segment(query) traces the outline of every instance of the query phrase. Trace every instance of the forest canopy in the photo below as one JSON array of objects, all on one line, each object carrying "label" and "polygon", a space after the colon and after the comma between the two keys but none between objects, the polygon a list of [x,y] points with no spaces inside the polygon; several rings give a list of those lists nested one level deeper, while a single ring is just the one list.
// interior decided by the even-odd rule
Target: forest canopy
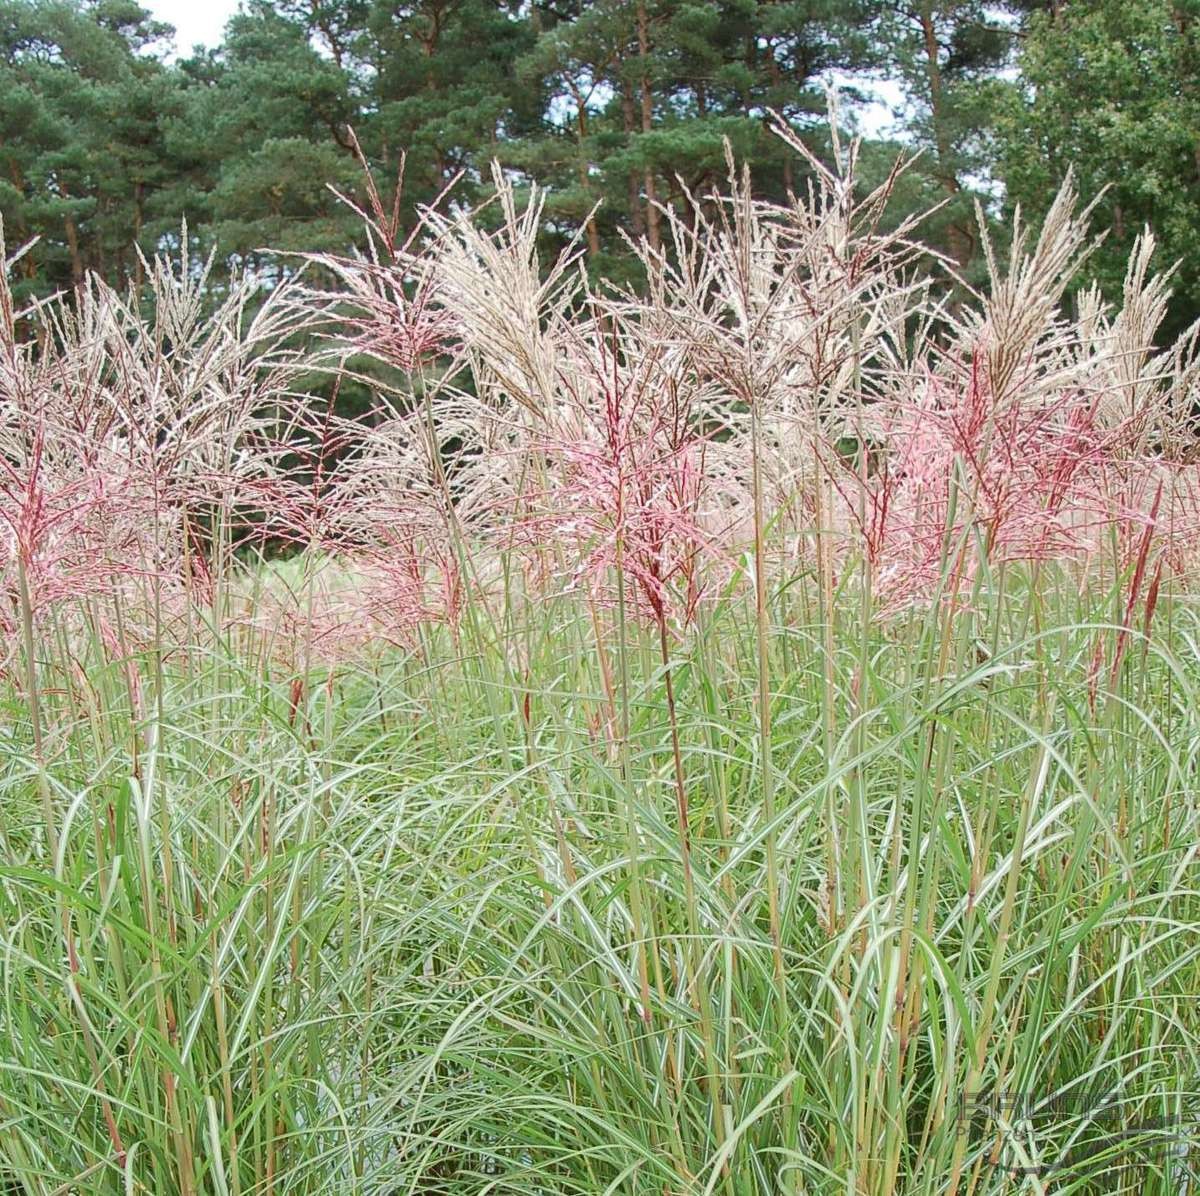
[{"label": "forest canopy", "polygon": [[884,177],[900,154],[921,153],[894,202],[894,219],[942,203],[921,234],[969,284],[983,272],[979,216],[1002,227],[1017,205],[1036,226],[1069,170],[1087,197],[1101,194],[1094,225],[1108,231],[1091,264],[1109,299],[1119,298],[1130,248],[1145,224],[1155,229],[1159,269],[1181,262],[1167,332],[1179,332],[1200,314],[1200,8],[1199,0],[1012,0],[1003,4],[971,0],[520,0],[245,0],[215,49],[172,47],[171,31],[132,0],[5,0],[0,5],[0,210],[9,247],[39,238],[18,266],[22,291],[42,295],[74,286],[91,270],[118,286],[143,281],[141,255],[177,248],[184,220],[198,261],[216,248],[216,276],[245,265],[272,276],[286,260],[263,251],[339,252],[355,240],[359,220],[330,190],[357,185],[356,140],[373,166],[393,177],[405,155],[405,204],[429,203],[453,178],[464,203],[485,192],[492,158],[518,183],[546,189],[549,236],[582,239],[591,271],[620,280],[637,275],[627,238],[659,242],[661,209],[723,182],[725,142],[750,165],[763,198],[782,198],[803,186],[803,166],[769,130],[770,112],[779,112],[819,155],[827,154],[826,87],[837,80],[848,130],[884,82],[893,118],[868,122],[863,153],[865,183]]}]

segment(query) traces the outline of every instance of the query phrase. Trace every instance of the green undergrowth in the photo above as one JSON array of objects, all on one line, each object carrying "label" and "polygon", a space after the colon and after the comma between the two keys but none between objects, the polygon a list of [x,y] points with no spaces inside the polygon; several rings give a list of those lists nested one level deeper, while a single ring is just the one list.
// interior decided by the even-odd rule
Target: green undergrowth
[{"label": "green undergrowth", "polygon": [[[1064,576],[1011,569],[958,601],[879,621],[846,584],[825,623],[808,577],[779,588],[769,602],[770,761],[775,819],[766,818],[753,605],[733,590],[674,640],[664,668],[654,633],[573,596],[497,612],[471,607],[457,629],[423,627],[405,648],[301,669],[231,633],[121,657],[97,637],[45,637],[36,654],[42,749],[35,749],[27,689],[8,685],[0,745],[0,1191],[11,1193],[515,1193],[776,1194],[1196,1191],[1200,925],[1196,764],[1200,746],[1200,623],[1189,599],[1163,596],[1150,626],[1125,627],[1121,585],[1082,597]],[[680,828],[666,684],[672,682],[688,827]]]}]

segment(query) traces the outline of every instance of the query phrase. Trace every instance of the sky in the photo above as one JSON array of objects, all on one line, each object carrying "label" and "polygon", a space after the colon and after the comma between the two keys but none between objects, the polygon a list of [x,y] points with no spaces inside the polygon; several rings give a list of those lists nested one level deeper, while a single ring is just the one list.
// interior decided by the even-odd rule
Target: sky
[{"label": "sky", "polygon": [[864,77],[855,78],[844,73],[830,72],[824,81],[827,86],[853,87],[863,94],[864,102],[852,105],[843,100],[843,116],[846,108],[855,119],[855,131],[865,137],[902,136],[904,131],[896,117],[897,110],[904,106],[904,93],[899,83],[892,79]]},{"label": "sky", "polygon": [[213,46],[220,42],[225,23],[237,8],[238,0],[141,0],[143,7],[149,10],[155,18],[169,23],[176,28],[176,52],[186,54],[195,43]]}]

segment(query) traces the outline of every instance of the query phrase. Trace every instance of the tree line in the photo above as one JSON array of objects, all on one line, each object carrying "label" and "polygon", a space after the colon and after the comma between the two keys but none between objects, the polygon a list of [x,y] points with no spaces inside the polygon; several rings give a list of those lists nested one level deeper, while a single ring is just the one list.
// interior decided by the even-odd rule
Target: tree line
[{"label": "tree line", "polygon": [[1118,297],[1131,242],[1148,222],[1158,237],[1158,266],[1181,262],[1169,326],[1176,332],[1200,314],[1200,0],[611,0],[245,0],[218,47],[171,54],[170,31],[132,0],[1,0],[0,5],[0,206],[9,247],[36,237],[39,243],[15,267],[25,294],[69,289],[90,270],[119,285],[141,282],[141,254],[177,248],[186,220],[189,254],[216,253],[216,273],[249,266],[268,278],[288,261],[262,250],[342,251],[358,237],[358,220],[329,189],[357,186],[356,144],[379,171],[394,174],[405,156],[405,205],[429,202],[456,176],[463,203],[486,191],[489,161],[546,190],[549,238],[581,237],[592,270],[636,282],[628,238],[662,239],[661,209],[723,181],[725,140],[752,166],[757,190],[780,199],[804,186],[804,166],[768,129],[774,111],[809,138],[817,156],[827,152],[825,83],[837,78],[850,101],[883,78],[901,91],[896,132],[863,143],[864,179],[883,179],[900,153],[922,152],[893,204],[896,216],[942,203],[922,234],[970,282],[981,274],[983,253],[975,209],[1001,224],[1018,204],[1034,225],[1069,170],[1085,196],[1100,194],[1094,224],[1109,230],[1092,266],[1107,294]]}]

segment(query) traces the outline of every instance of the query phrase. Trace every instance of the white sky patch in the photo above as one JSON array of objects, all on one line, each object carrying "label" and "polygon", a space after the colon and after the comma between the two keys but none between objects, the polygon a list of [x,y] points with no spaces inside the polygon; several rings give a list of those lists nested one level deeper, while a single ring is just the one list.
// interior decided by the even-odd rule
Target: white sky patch
[{"label": "white sky patch", "polygon": [[[903,88],[899,82],[893,79],[829,72],[825,79],[826,86],[838,87],[843,118],[851,118],[859,134],[866,138],[884,138],[905,139],[902,117],[906,102]],[[851,102],[848,93],[852,88],[865,96],[862,102]]]},{"label": "white sky patch", "polygon": [[194,45],[199,44],[212,48],[221,42],[226,22],[238,10],[238,0],[140,0],[155,19],[167,22],[176,28],[175,49],[179,56],[188,56]]}]

